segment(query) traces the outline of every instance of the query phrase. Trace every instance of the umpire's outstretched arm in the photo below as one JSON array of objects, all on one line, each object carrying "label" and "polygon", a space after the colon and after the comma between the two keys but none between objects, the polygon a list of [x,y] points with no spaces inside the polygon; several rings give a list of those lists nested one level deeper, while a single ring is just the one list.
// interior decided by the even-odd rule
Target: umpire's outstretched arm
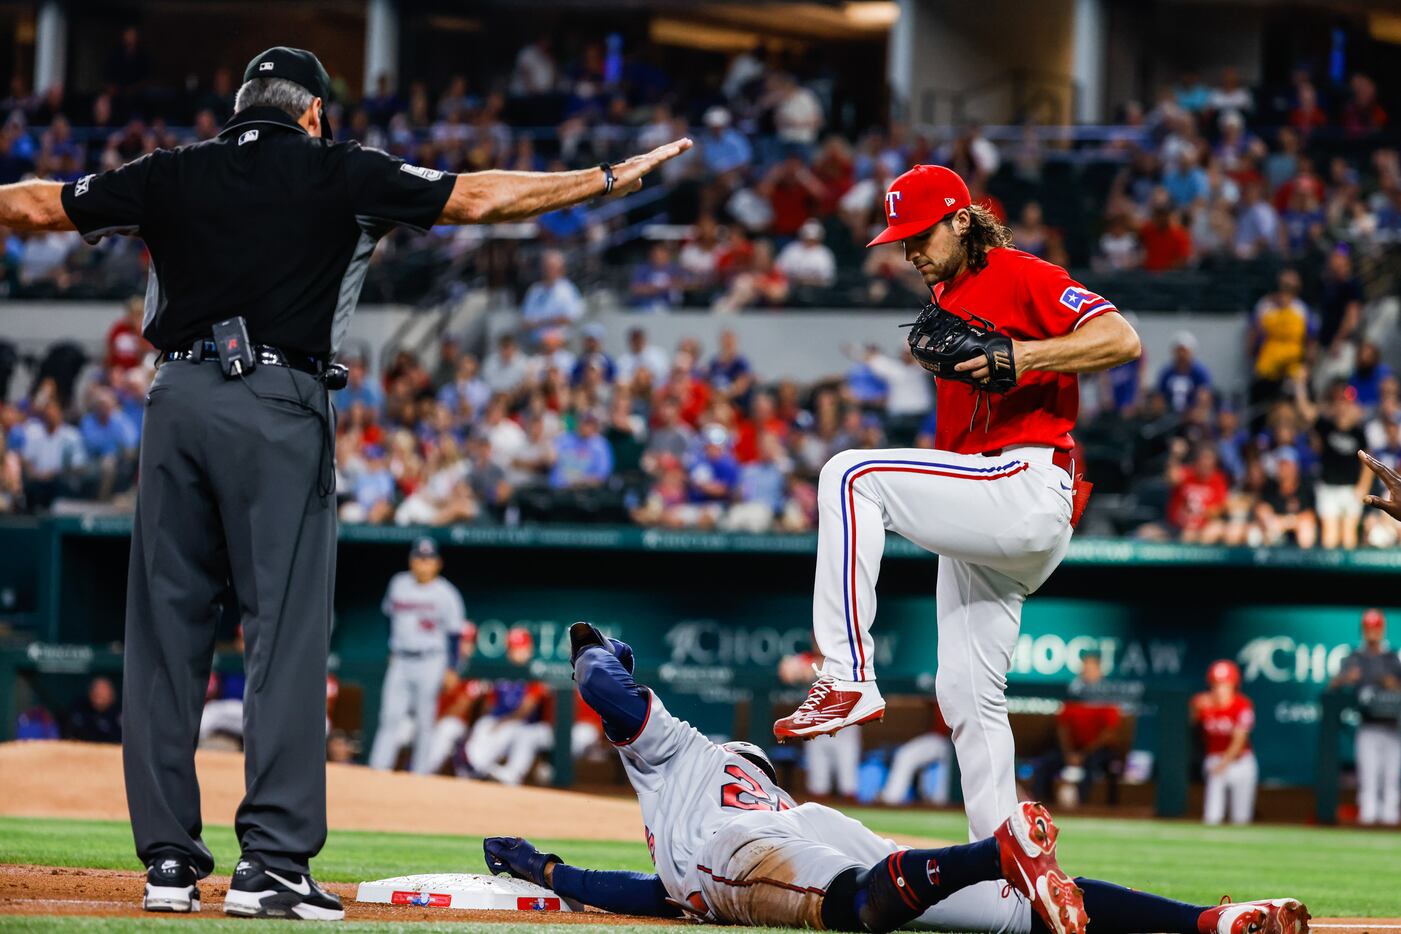
[{"label": "umpire's outstretched arm", "polygon": [[612,166],[613,180],[610,191],[608,175],[601,167],[565,172],[521,172],[493,170],[457,175],[452,192],[437,223],[446,225],[495,223],[522,220],[608,194],[619,195],[639,190],[644,176],[662,164],[690,149],[693,141],[682,138]]},{"label": "umpire's outstretched arm", "polygon": [[[457,175],[452,192],[436,223],[450,225],[495,223],[522,220],[608,194],[619,195],[639,190],[645,175],[691,148],[693,141],[685,137],[612,166],[613,182],[610,192],[607,173],[600,168],[559,172],[519,172],[494,170]],[[19,231],[60,231],[76,229],[61,203],[62,182],[32,180],[0,186],[0,225]]]}]

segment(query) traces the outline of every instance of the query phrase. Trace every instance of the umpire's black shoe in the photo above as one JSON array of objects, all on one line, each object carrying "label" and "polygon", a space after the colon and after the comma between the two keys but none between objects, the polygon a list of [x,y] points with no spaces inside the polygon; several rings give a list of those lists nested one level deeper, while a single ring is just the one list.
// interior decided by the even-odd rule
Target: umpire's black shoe
[{"label": "umpire's black shoe", "polygon": [[187,859],[177,856],[154,858],[148,869],[143,899],[143,909],[147,911],[188,913],[200,911],[200,897],[197,885],[198,875],[192,863]]},{"label": "umpire's black shoe", "polygon": [[283,918],[335,921],[344,919],[344,909],[338,897],[321,889],[309,874],[283,872],[267,868],[244,858],[237,866],[224,901],[225,914],[244,917]]}]

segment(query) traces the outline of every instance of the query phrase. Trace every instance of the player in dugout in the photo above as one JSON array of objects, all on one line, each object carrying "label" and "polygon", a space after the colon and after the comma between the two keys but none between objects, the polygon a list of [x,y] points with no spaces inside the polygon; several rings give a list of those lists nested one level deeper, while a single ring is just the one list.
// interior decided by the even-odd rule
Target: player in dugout
[{"label": "player in dugout", "polygon": [[1043,805],[1024,801],[987,837],[972,843],[931,849],[903,848],[837,811],[815,803],[798,804],[776,784],[776,773],[764,750],[745,741],[717,744],[670,714],[656,693],[633,680],[633,649],[583,622],[570,627],[574,676],[583,699],[602,716],[605,734],[617,748],[641,805],[645,838],[657,872],[591,871],[572,866],[518,837],[492,837],[483,843],[488,869],[539,884],[588,906],[631,915],[686,918],[707,923],[883,932],[905,927],[998,934],[1084,934],[1092,917],[1095,934],[1174,932],[1186,934],[1304,934],[1310,913],[1297,899],[1281,898],[1249,903],[1196,906],[1094,880],[1066,877],[1056,860],[1057,827]]}]

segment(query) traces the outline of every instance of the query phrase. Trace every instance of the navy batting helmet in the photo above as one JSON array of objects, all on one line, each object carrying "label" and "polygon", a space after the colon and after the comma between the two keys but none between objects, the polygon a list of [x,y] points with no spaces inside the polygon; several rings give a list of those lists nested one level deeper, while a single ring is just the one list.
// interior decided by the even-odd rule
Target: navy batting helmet
[{"label": "navy batting helmet", "polygon": [[772,781],[777,783],[777,776],[775,767],[764,750],[755,744],[743,741],[732,741],[722,744],[722,748],[734,754],[741,756],[759,767],[768,777]]}]

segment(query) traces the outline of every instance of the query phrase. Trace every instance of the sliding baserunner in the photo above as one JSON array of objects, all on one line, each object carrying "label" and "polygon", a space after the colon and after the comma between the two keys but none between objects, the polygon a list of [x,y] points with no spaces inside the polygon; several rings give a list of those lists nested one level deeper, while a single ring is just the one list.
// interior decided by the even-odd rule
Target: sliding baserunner
[{"label": "sliding baserunner", "polygon": [[1307,931],[1308,911],[1295,899],[1214,906],[1193,906],[1099,881],[1067,878],[1056,862],[1057,828],[1044,807],[1030,802],[1017,805],[992,835],[973,843],[933,849],[904,849],[836,811],[816,803],[798,804],[776,783],[776,772],[764,751],[749,743],[716,744],[669,713],[654,692],[634,682],[632,648],[578,622],[570,630],[575,677],[584,701],[601,714],[605,733],[617,747],[642,809],[645,836],[656,874],[580,870],[518,838],[490,837],[484,844],[488,868],[541,884],[592,907],[633,915],[688,917],[701,922],[856,931],[888,931],[904,927],[997,934],[1085,934],[1089,919],[1094,918],[1093,934],[1300,934]]}]

